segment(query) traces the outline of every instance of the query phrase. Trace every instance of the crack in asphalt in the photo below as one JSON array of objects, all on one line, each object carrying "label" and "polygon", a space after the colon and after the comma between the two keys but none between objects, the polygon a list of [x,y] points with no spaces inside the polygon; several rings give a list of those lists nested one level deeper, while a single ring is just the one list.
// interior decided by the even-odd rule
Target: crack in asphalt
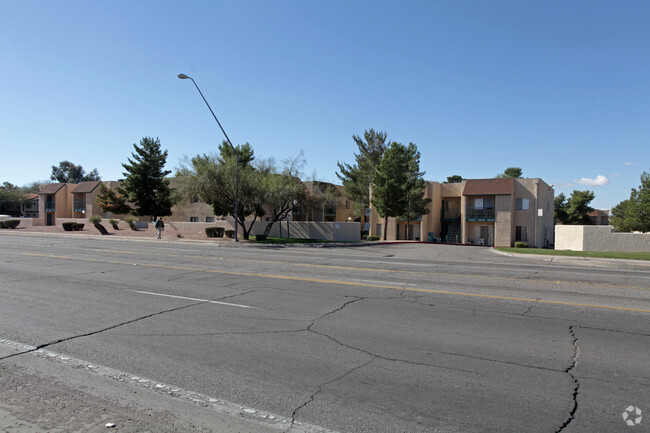
[{"label": "crack in asphalt", "polygon": [[0,358],[1,361],[17,356],[33,352],[44,348],[76,339],[95,335],[149,318],[160,315],[188,308],[207,303],[208,301],[203,301],[164,310],[149,314],[133,319],[126,321],[107,327],[101,329],[86,333],[63,338],[39,345],[32,349],[8,355]]},{"label": "crack in asphalt", "polygon": [[311,395],[308,400],[301,405],[294,409],[291,416],[291,423],[286,431],[287,432],[291,431],[296,424],[297,423],[296,418],[299,411],[314,401],[315,397],[323,391],[323,388],[339,380],[340,380],[356,371],[365,367],[372,362],[376,358],[372,358],[365,362],[349,370],[340,376],[318,385],[318,390]]},{"label": "crack in asphalt", "polygon": [[522,312],[521,316],[525,316],[530,313],[532,309],[538,305],[539,305],[540,298],[536,298],[534,303],[529,306],[527,310],[523,313]]},{"label": "crack in asphalt", "polygon": [[573,325],[569,327],[569,331],[573,339],[573,343],[574,353],[572,357],[572,364],[563,372],[569,374],[574,383],[574,387],[572,395],[572,407],[567,418],[564,422],[554,433],[560,433],[574,420],[578,407],[577,399],[579,392],[580,384],[577,377],[573,374],[573,370],[577,367],[580,350],[578,343],[578,339],[575,333],[575,326]]}]

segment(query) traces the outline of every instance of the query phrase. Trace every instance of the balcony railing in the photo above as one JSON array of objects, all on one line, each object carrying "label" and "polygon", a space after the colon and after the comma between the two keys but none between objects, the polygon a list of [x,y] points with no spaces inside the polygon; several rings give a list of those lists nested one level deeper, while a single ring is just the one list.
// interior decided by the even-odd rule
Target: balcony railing
[{"label": "balcony railing", "polygon": [[56,207],[56,204],[54,200],[46,200],[44,204],[44,211],[47,212],[54,212]]},{"label": "balcony railing", "polygon": [[84,201],[79,201],[75,200],[73,203],[73,211],[76,212],[85,212],[86,208],[86,202]]},{"label": "balcony railing", "polygon": [[458,208],[444,209],[444,207],[441,211],[441,219],[444,220],[456,220],[460,218],[460,213]]},{"label": "balcony railing", "polygon": [[495,221],[495,212],[493,208],[484,209],[480,209],[472,207],[467,207],[466,221]]}]

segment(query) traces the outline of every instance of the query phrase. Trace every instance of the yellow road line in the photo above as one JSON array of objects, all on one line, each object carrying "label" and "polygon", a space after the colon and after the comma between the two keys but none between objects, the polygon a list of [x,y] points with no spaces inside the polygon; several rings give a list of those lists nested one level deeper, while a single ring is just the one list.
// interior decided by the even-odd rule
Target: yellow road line
[{"label": "yellow road line", "polygon": [[326,284],[380,288],[387,289],[459,296],[522,302],[531,302],[549,304],[584,307],[591,308],[650,313],[650,310],[633,308],[608,306],[547,300],[490,295],[462,292],[447,291],[428,289],[407,288],[398,286],[382,285],[336,280],[278,275],[258,273],[249,273],[190,267],[157,264],[135,263],[100,259],[80,258],[66,256],[37,253],[15,252],[14,254],[37,257],[43,257],[77,261],[114,264],[132,266],[142,266],[146,267],[221,274],[296,281],[311,282]]},{"label": "yellow road line", "polygon": [[[473,279],[480,279],[489,278],[494,280],[511,281],[524,281],[532,283],[544,283],[556,285],[588,285],[596,287],[637,290],[648,291],[650,287],[645,287],[622,285],[612,286],[614,285],[594,282],[565,281],[514,277],[505,277],[494,275],[473,275],[452,273],[396,270],[352,267],[347,266],[325,265],[286,262],[267,260],[255,260],[238,258],[234,259],[221,257],[214,257],[215,260],[271,264],[286,265],[298,267],[303,267],[342,270],[361,271],[383,273],[397,273],[409,275],[443,276],[452,277],[459,277]],[[150,256],[173,257],[181,257],[189,259],[199,259],[203,260],[210,259],[204,256],[184,255],[151,252],[146,254]],[[74,247],[59,247],[75,250],[105,252],[124,254],[142,255],[142,252],[127,251],[106,249],[100,249],[86,250]]]}]

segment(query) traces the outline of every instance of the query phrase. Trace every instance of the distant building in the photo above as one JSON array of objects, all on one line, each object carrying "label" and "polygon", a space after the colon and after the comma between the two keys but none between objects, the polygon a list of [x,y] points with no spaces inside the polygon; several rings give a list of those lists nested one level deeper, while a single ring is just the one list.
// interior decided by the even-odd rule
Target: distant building
[{"label": "distant building", "polygon": [[[425,188],[425,197],[430,198],[429,213],[420,217],[417,221],[411,221],[411,229],[407,230],[406,221],[393,218],[388,219],[387,240],[407,240],[407,233],[411,233],[411,240],[435,241],[451,243],[498,246],[513,246],[515,242],[525,242],[532,247],[547,247],[554,243],[554,189],[540,179],[494,178],[496,179],[474,179],[464,180],[460,183],[442,183],[427,181]],[[370,221],[370,235],[383,236],[384,219],[379,217],[376,209],[372,206]]]},{"label": "distant building", "polygon": [[587,214],[593,225],[609,225],[609,218],[610,210],[595,210]]},{"label": "distant building", "polygon": [[24,201],[21,206],[21,216],[27,218],[38,218],[39,214],[39,194],[29,194]]}]

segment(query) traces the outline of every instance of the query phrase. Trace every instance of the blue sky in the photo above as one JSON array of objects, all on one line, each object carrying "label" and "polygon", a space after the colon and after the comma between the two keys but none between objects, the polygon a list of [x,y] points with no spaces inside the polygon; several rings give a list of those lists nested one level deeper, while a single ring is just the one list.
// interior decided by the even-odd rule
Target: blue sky
[{"label": "blue sky", "polygon": [[610,208],[629,196],[630,188],[639,186],[641,172],[650,170],[650,3],[644,0],[619,2],[567,1],[324,1],[37,1],[3,2],[0,18],[0,51],[4,65],[0,82],[0,180],[20,185],[49,178],[52,166],[65,159],[80,164],[88,171],[97,168],[104,181],[122,178],[122,165],[143,136],[159,137],[168,154],[168,169],[175,170],[183,157],[213,152],[224,137],[191,81],[177,79],[178,72],[194,77],[234,144],[250,142],[258,158],[274,157],[279,162],[305,151],[304,177],[336,182],[337,161],[353,162],[353,136],[371,128],[387,132],[390,140],[418,145],[426,180],[442,181],[455,173],[467,178],[491,178],[511,166],[522,167],[525,177],[540,177],[568,196],[574,189],[595,191],[595,208]]}]

